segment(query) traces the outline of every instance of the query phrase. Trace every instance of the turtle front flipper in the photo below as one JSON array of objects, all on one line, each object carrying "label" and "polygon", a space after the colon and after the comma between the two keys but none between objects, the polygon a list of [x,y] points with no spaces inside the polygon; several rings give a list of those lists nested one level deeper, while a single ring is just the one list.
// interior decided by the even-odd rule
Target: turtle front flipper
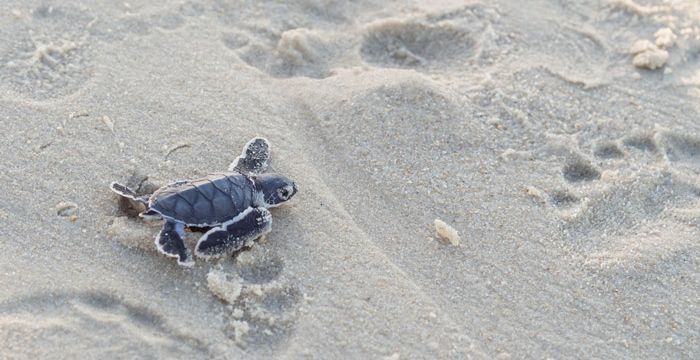
[{"label": "turtle front flipper", "polygon": [[166,220],[160,232],[156,236],[155,243],[158,250],[167,256],[172,257],[176,257],[179,265],[189,267],[194,265],[194,261],[189,250],[184,241],[184,224],[168,220]]},{"label": "turtle front flipper", "polygon": [[250,207],[234,218],[210,230],[201,237],[195,248],[195,254],[199,257],[207,259],[212,257],[216,257],[231,253],[243,247],[246,243],[266,234],[271,230],[272,217],[269,211],[264,208],[256,208]]},{"label": "turtle front flipper", "polygon": [[237,171],[244,174],[257,175],[263,173],[267,168],[269,164],[271,149],[269,142],[265,138],[257,137],[252,139],[244,146],[242,154],[232,162],[227,171]]},{"label": "turtle front flipper", "polygon": [[148,206],[148,196],[140,196],[134,191],[128,187],[124,185],[120,184],[116,182],[112,182],[110,185],[110,189],[114,192],[124,197],[138,202],[144,204],[142,205]]}]

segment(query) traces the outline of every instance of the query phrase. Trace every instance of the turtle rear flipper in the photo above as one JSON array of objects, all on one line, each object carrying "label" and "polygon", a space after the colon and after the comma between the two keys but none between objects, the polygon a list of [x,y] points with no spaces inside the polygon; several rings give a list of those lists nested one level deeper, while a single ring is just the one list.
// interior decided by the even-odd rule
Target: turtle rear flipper
[{"label": "turtle rear flipper", "polygon": [[244,174],[257,175],[263,173],[269,165],[271,150],[269,142],[265,138],[257,137],[252,139],[244,146],[242,154],[231,163],[228,169],[230,171],[237,171]]},{"label": "turtle rear flipper", "polygon": [[162,218],[161,214],[154,210],[150,209],[140,213],[139,214],[140,217],[146,220],[161,220]]},{"label": "turtle rear flipper", "polygon": [[124,185],[120,184],[116,182],[112,182],[110,185],[110,189],[114,192],[126,198],[128,198],[143,204],[143,205],[148,206],[148,196],[140,196],[134,191],[128,187]]},{"label": "turtle rear flipper", "polygon": [[156,236],[155,243],[158,250],[167,256],[172,257],[176,257],[179,265],[189,267],[193,266],[194,262],[189,249],[187,247],[184,241],[184,224],[168,220],[166,220],[160,232]]},{"label": "turtle rear flipper", "polygon": [[199,257],[207,259],[213,257],[217,257],[228,254],[241,248],[248,242],[268,233],[271,229],[272,218],[270,212],[264,208],[256,208],[250,207],[236,217],[210,230],[201,237],[195,248],[195,254]]}]

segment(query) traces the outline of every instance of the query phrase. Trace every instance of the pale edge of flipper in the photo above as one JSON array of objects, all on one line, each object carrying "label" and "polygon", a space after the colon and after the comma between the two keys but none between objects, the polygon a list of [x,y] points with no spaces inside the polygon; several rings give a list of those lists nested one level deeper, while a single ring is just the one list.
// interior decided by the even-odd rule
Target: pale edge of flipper
[{"label": "pale edge of flipper", "polygon": [[[257,174],[264,172],[268,168],[269,164],[270,156],[272,149],[270,143],[266,138],[262,137],[255,137],[248,141],[243,148],[241,155],[235,159],[228,167],[228,171],[231,172],[238,170],[239,163],[246,158],[248,148],[255,142],[261,139],[265,144],[268,150],[268,158],[264,162],[263,168],[258,172],[254,172]],[[249,172],[253,173],[249,169],[241,169]]]},{"label": "pale edge of flipper", "polygon": [[159,232],[156,236],[154,242],[157,248],[158,252],[168,257],[175,258],[177,261],[178,265],[185,267],[193,267],[195,263],[194,260],[193,256],[190,255],[187,262],[181,262],[181,261],[178,254],[169,253],[165,251],[164,251],[162,246],[159,242],[158,240],[160,236],[160,230]]},{"label": "pale edge of flipper", "polygon": [[162,232],[164,228],[160,228],[162,229],[155,235],[154,242],[158,251],[162,254],[168,257],[176,258],[178,265],[185,267],[191,267],[195,265],[194,258],[191,252],[187,247],[187,245],[184,241],[184,231],[182,234],[178,232],[182,239],[188,254],[188,262],[181,262],[180,257],[179,259],[179,254],[170,253],[164,250],[163,246],[160,244],[159,240]]},{"label": "pale edge of flipper", "polygon": [[142,196],[137,195],[133,190],[123,185],[113,181],[110,185],[110,189],[121,196],[135,201],[140,203],[146,206],[146,210],[138,215],[146,220],[161,220],[162,216],[157,212],[148,208],[149,204],[149,196],[144,195]]},{"label": "pale edge of flipper", "polygon": [[[197,257],[207,260],[223,256],[231,253],[249,244],[252,240],[267,235],[271,230],[272,217],[270,211],[264,208],[259,208],[249,207],[232,219],[225,222],[218,226],[207,231],[198,241],[194,252]],[[255,229],[247,234],[240,236],[244,238],[240,247],[227,249],[225,251],[215,254],[204,254],[199,251],[200,244],[207,240],[212,233],[224,230],[230,225],[234,224],[245,218],[249,214],[256,209],[262,211],[262,215],[264,223],[262,227]]]},{"label": "pale edge of flipper", "polygon": [[110,189],[114,192],[118,194],[123,197],[128,198],[141,203],[148,206],[148,196],[140,196],[127,186],[120,184],[116,182],[112,182],[110,185]]}]

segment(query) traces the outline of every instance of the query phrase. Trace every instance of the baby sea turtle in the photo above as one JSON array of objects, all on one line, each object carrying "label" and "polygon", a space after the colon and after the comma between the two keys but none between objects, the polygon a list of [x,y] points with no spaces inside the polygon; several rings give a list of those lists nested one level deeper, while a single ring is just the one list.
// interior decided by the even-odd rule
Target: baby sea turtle
[{"label": "baby sea turtle", "polygon": [[297,192],[296,184],[285,176],[270,174],[261,174],[267,169],[270,157],[270,146],[267,140],[258,136],[246,144],[241,155],[233,161],[226,172],[216,173],[194,180],[176,181],[159,189],[149,196],[140,196],[126,186],[113,182],[110,187],[117,194],[144,204],[148,210],[141,213],[140,217],[165,220],[162,229],[156,236],[155,243],[158,250],[165,255],[177,258],[178,264],[189,267],[194,264],[191,254],[184,241],[184,230],[186,226],[197,227],[212,227],[199,240],[195,248],[195,255],[206,259],[228,254],[241,248],[248,242],[268,233],[271,228],[271,214],[267,209],[277,206],[291,199]]}]

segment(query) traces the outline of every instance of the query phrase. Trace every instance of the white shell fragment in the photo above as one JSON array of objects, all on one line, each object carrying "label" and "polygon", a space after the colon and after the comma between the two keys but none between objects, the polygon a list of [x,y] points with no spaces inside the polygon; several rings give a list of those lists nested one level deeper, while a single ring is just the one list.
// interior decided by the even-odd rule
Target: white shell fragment
[{"label": "white shell fragment", "polygon": [[114,133],[114,125],[113,121],[107,116],[105,114],[102,118],[102,121],[106,127],[110,130],[110,132]]},{"label": "white shell fragment", "polygon": [[436,230],[436,234],[441,240],[454,246],[459,246],[460,242],[460,238],[457,230],[452,227],[443,221],[439,219],[435,219],[434,223]]}]

